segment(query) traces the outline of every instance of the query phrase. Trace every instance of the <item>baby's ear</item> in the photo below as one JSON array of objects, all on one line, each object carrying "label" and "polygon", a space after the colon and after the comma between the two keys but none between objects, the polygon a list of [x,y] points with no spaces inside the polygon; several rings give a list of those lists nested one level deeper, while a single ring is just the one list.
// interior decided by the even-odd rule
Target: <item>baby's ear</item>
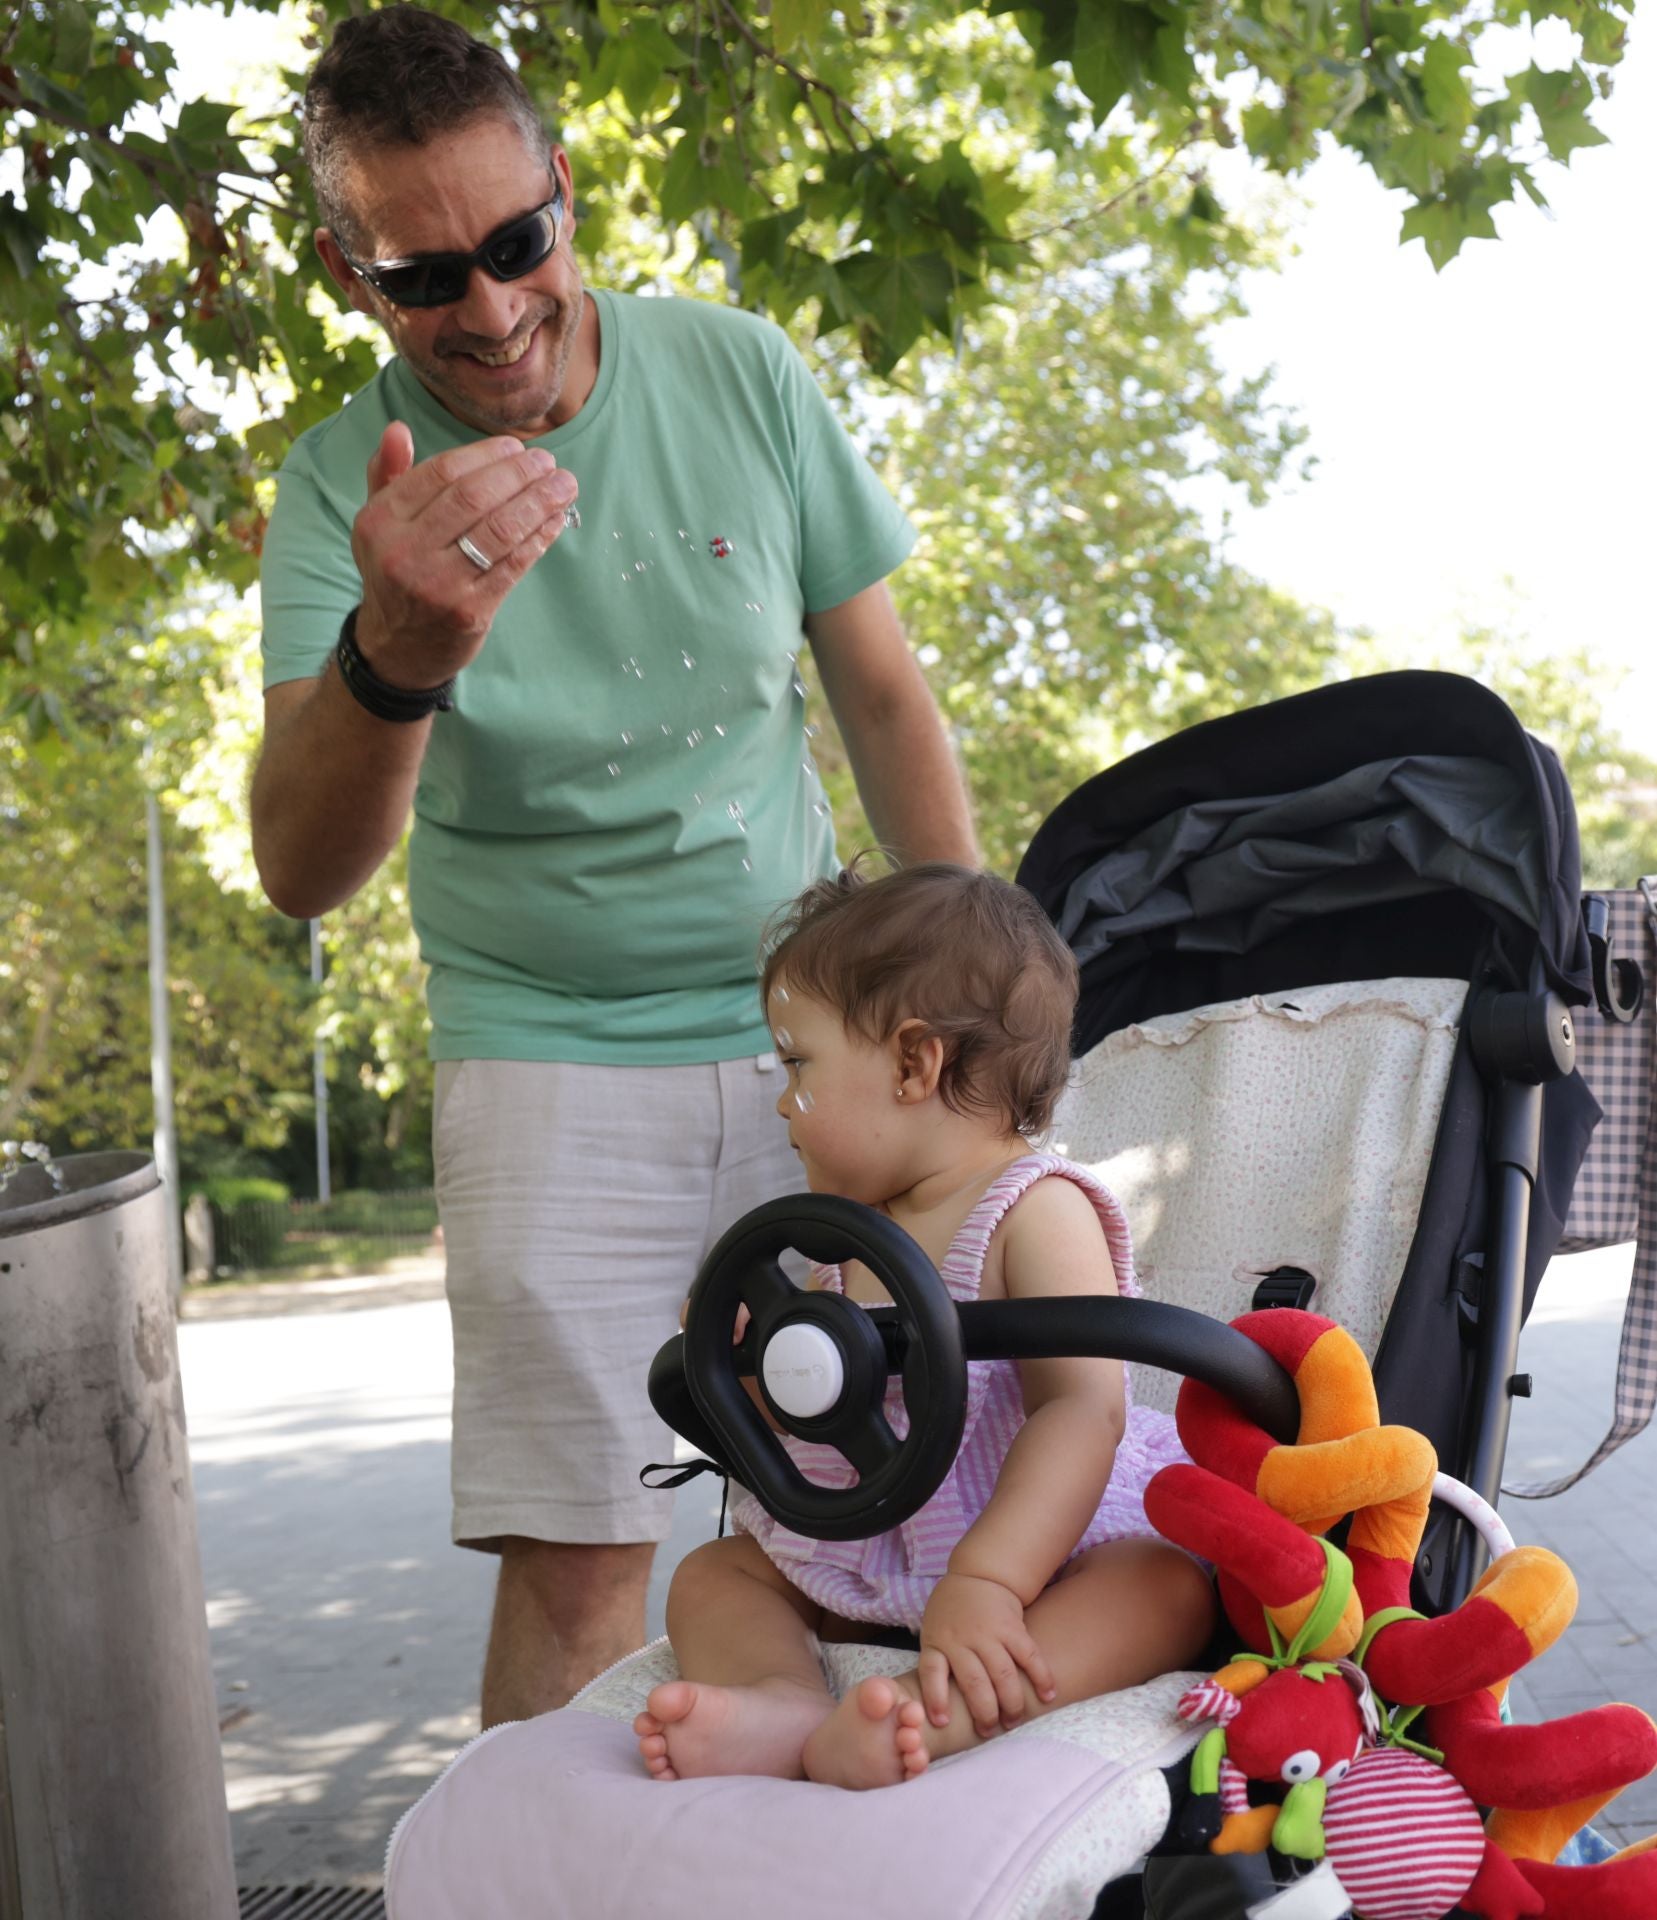
[{"label": "baby's ear", "polygon": [[936,1091],[944,1061],[944,1042],[925,1022],[917,1017],[902,1022],[892,1037],[899,1077],[899,1097],[915,1102],[928,1097]]}]

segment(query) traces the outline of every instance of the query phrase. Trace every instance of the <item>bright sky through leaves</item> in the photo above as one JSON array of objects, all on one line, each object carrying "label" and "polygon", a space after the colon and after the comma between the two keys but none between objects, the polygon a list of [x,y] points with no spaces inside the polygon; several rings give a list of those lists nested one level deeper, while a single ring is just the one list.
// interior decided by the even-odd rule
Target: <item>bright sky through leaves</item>
[{"label": "bright sky through leaves", "polygon": [[1606,708],[1632,747],[1657,755],[1657,616],[1650,578],[1657,531],[1657,260],[1651,245],[1651,192],[1657,184],[1657,32],[1637,24],[1613,94],[1596,116],[1610,143],[1577,153],[1549,182],[1550,216],[1521,203],[1497,210],[1498,241],[1473,243],[1436,275],[1419,244],[1396,245],[1404,194],[1387,193],[1347,153],[1326,154],[1298,184],[1309,202],[1296,259],[1247,283],[1251,318],[1228,329],[1221,348],[1239,372],[1277,364],[1276,394],[1303,416],[1320,463],[1311,481],[1254,512],[1239,508],[1231,556],[1285,588],[1391,640],[1439,640],[1467,628],[1506,625],[1552,655],[1585,645],[1631,675]]}]

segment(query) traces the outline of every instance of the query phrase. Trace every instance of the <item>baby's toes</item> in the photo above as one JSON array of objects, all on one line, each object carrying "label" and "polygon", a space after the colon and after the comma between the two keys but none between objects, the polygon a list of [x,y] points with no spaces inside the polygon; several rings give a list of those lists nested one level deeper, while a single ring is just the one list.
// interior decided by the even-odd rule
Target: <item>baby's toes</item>
[{"label": "baby's toes", "polygon": [[632,1724],[633,1730],[641,1739],[653,1736],[662,1736],[664,1732],[663,1724],[648,1712],[642,1711],[636,1715]]},{"label": "baby's toes", "polygon": [[917,1740],[913,1747],[905,1746],[901,1732],[898,1739],[899,1757],[905,1779],[915,1778],[928,1769],[930,1758],[923,1741]]},{"label": "baby's toes", "polygon": [[876,1674],[865,1679],[856,1687],[855,1696],[857,1708],[866,1719],[877,1722],[886,1719],[900,1699],[899,1691],[889,1678]]}]

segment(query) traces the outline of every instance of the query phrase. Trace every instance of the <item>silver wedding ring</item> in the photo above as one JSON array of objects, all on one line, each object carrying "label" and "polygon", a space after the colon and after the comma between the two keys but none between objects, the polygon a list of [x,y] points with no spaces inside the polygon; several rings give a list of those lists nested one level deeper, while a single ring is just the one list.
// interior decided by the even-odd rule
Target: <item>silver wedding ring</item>
[{"label": "silver wedding ring", "polygon": [[456,543],[465,556],[482,572],[488,572],[494,564],[490,558],[481,551],[468,535],[462,534]]}]

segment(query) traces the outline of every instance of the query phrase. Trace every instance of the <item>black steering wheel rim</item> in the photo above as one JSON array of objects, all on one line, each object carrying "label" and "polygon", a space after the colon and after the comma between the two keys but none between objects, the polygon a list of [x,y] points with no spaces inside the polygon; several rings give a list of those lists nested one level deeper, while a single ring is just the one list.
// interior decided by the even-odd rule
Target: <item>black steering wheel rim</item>
[{"label": "black steering wheel rim", "polygon": [[[947,1477],[965,1428],[967,1373],[957,1309],[927,1255],[899,1225],[872,1209],[839,1196],[806,1193],[782,1197],[748,1213],[728,1230],[704,1261],[691,1290],[682,1340],[688,1391],[734,1474],[784,1526],[823,1540],[860,1538],[895,1527],[919,1510]],[[836,1448],[859,1469],[859,1482],[846,1490],[821,1487],[806,1479],[751,1399],[736,1366],[732,1335],[740,1306],[749,1310],[753,1351],[762,1364],[765,1345],[787,1326],[809,1322],[835,1342],[845,1372],[838,1400],[825,1414],[807,1419],[789,1413],[760,1381],[768,1406],[791,1434]],[[902,1379],[908,1430],[901,1438],[892,1433],[881,1411],[888,1376],[885,1346],[863,1307],[831,1292],[807,1292],[790,1282],[777,1261],[790,1248],[823,1266],[863,1261],[890,1295],[903,1336]]]}]

